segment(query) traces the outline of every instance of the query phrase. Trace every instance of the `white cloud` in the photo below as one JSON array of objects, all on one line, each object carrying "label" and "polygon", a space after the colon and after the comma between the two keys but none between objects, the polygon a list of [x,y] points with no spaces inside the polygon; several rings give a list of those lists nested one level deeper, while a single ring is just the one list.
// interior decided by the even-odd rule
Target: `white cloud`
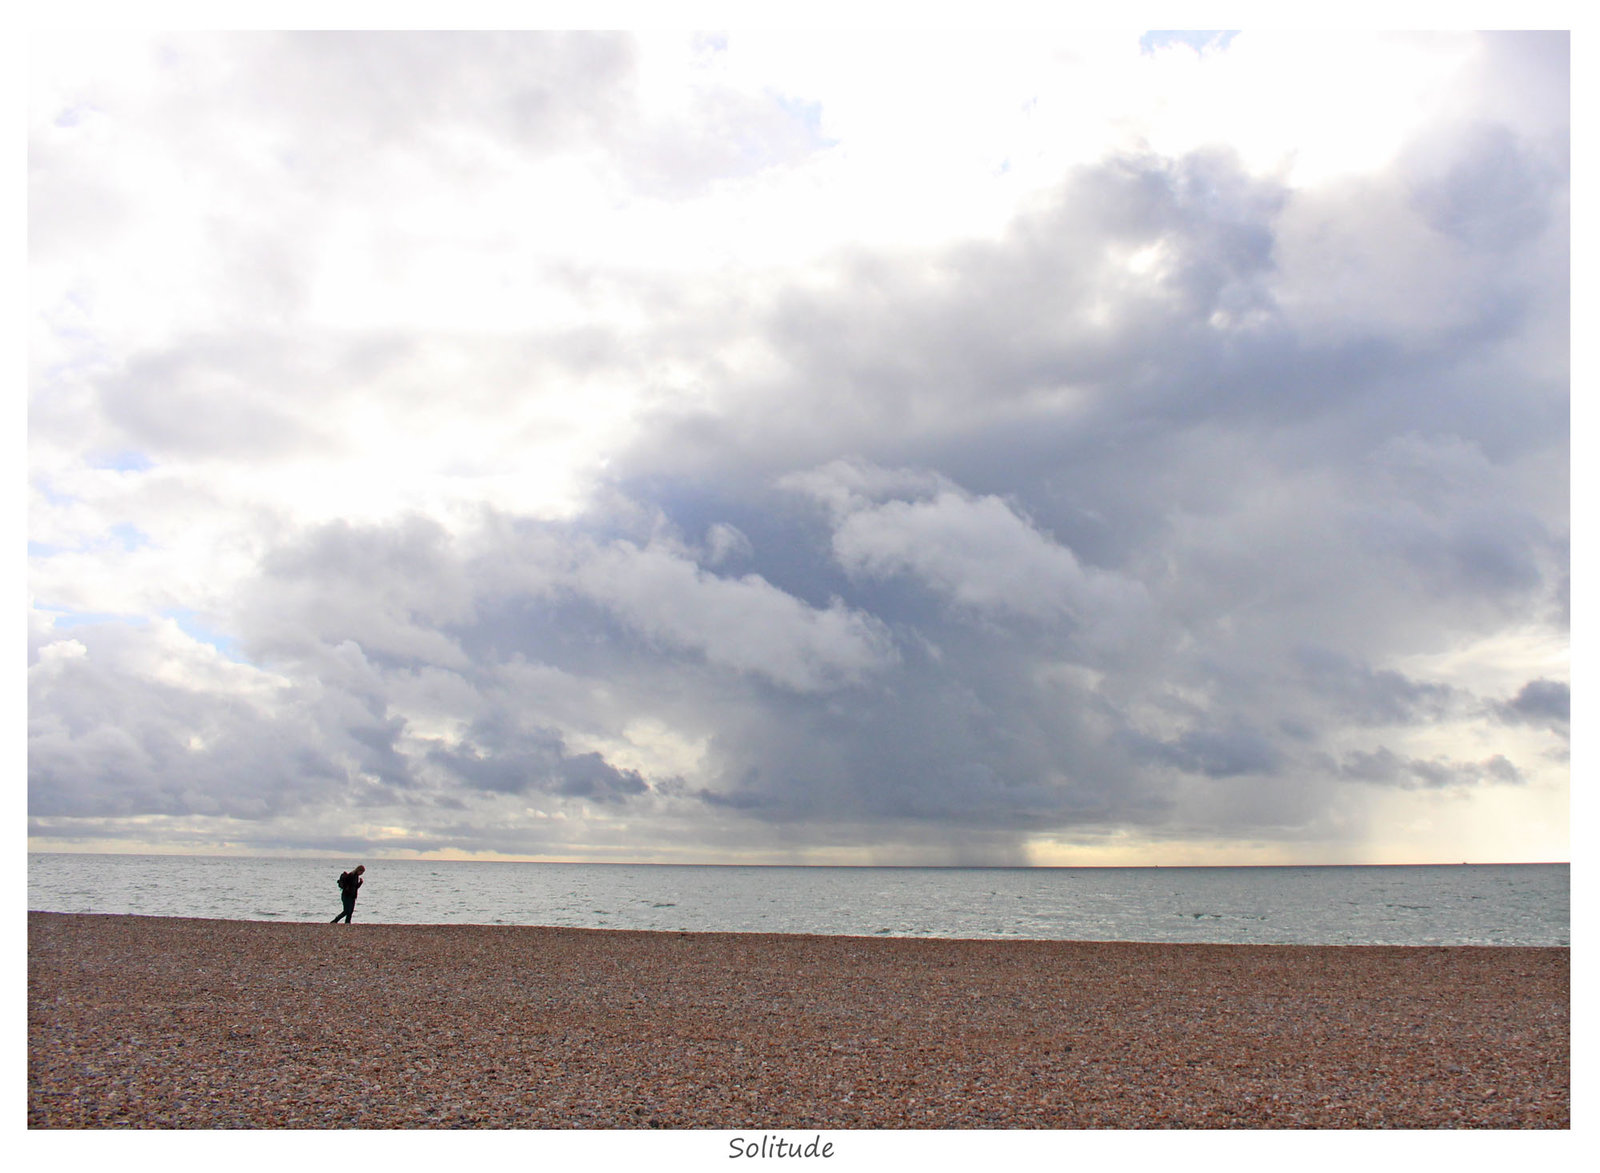
[{"label": "white cloud", "polygon": [[689,561],[666,550],[619,543],[597,550],[576,568],[574,583],[647,637],[704,655],[711,663],[762,676],[784,686],[806,692],[856,682],[896,659],[892,641],[881,623],[836,601],[824,609],[810,607],[753,574],[735,580],[708,574]]},{"label": "white cloud", "polygon": [[1123,596],[1133,596],[1138,587],[1116,582],[1115,577],[1083,567],[1071,550],[1050,538],[998,497],[975,497],[952,488],[943,488],[930,500],[892,500],[851,510],[841,519],[833,535],[833,550],[841,565],[852,574],[880,578],[909,573],[960,606],[980,612],[1008,612],[1037,619],[1067,618],[1080,623],[1091,622]]}]

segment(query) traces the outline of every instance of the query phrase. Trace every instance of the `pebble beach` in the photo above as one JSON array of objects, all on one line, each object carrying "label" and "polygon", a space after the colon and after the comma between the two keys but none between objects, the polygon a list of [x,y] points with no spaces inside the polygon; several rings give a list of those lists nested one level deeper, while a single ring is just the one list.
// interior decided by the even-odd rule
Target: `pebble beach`
[{"label": "pebble beach", "polygon": [[1569,955],[1568,948],[1190,945],[641,932],[531,927],[362,924],[345,925],[28,913],[28,1121],[30,1128],[581,1129],[1570,1128]]}]

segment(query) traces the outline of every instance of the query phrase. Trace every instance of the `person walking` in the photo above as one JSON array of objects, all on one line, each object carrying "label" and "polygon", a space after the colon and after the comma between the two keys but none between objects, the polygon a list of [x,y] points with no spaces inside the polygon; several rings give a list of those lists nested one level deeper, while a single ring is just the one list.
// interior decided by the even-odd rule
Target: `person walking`
[{"label": "person walking", "polygon": [[333,918],[330,923],[338,923],[341,919],[347,923],[353,923],[352,919],[358,890],[363,883],[362,876],[365,870],[364,865],[358,865],[353,871],[341,873],[338,879],[343,908],[341,913]]}]

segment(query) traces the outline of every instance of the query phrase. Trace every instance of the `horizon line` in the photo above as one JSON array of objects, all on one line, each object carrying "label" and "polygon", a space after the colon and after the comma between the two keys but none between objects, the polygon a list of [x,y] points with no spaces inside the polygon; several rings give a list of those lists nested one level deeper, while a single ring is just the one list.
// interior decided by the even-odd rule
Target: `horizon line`
[{"label": "horizon line", "polygon": [[[363,858],[382,863],[525,863],[551,865],[641,867],[803,868],[881,870],[1116,870],[1281,868],[1571,866],[1571,860],[1493,860],[1374,862],[1191,863],[1085,864],[838,863],[630,860],[514,857],[472,858],[367,855]],[[289,854],[232,853],[209,851],[150,851],[36,850],[29,848],[27,855],[143,856],[185,858],[302,860],[310,862],[354,858],[361,853]]]}]

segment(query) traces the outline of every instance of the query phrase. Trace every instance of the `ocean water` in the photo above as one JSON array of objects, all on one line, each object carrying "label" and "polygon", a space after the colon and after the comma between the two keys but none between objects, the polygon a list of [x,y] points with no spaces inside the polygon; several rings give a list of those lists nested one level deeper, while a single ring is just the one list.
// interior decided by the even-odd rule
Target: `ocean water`
[{"label": "ocean water", "polygon": [[[627,930],[780,932],[834,935],[1231,943],[1568,946],[1571,871],[1568,864],[1330,867],[1089,868],[925,868],[775,867],[396,861],[370,860],[354,918],[359,923],[544,925]],[[29,854],[28,908],[32,910],[306,922],[328,921],[341,910],[336,879],[354,860],[64,854]]]}]

